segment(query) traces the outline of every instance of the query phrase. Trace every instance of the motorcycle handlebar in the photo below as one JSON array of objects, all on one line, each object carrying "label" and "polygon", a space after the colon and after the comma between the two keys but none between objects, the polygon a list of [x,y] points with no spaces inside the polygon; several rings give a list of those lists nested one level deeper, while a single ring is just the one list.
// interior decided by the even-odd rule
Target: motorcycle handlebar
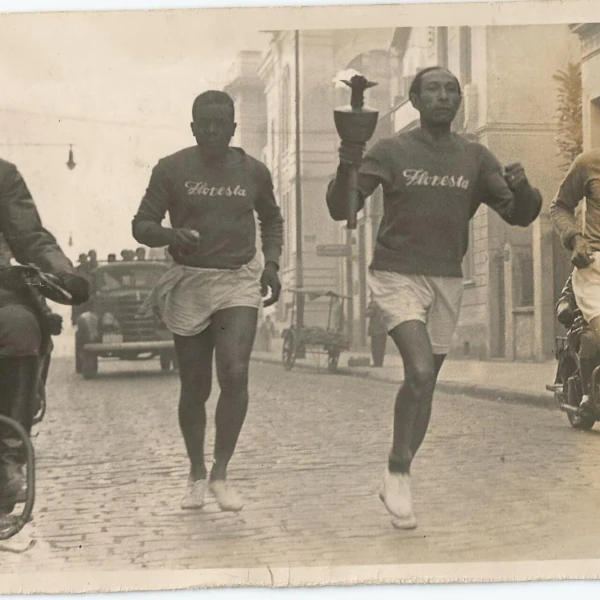
[{"label": "motorcycle handlebar", "polygon": [[24,283],[36,289],[41,295],[50,300],[62,304],[69,305],[73,305],[73,298],[71,293],[64,288],[59,278],[49,273],[44,272],[36,266],[30,264],[28,265],[13,265],[0,269],[8,279],[14,281],[13,277],[19,278]]}]

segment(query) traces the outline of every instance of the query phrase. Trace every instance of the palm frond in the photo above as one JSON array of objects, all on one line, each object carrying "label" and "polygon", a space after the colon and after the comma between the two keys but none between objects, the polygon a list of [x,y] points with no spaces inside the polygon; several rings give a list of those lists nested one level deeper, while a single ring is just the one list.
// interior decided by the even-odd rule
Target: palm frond
[{"label": "palm frond", "polygon": [[553,76],[553,80],[557,82],[556,95],[557,107],[556,111],[557,131],[555,139],[559,154],[564,160],[562,167],[566,170],[583,149],[582,99],[582,90],[581,71],[579,63],[569,63],[566,70],[558,70]]}]

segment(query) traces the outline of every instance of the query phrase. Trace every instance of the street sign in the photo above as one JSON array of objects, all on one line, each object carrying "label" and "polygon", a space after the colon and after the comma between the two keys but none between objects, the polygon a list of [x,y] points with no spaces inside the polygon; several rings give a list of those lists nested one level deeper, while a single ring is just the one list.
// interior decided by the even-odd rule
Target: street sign
[{"label": "street sign", "polygon": [[326,245],[317,245],[316,250],[318,256],[341,257],[346,257],[350,255],[349,249],[348,245],[344,244],[330,244]]}]

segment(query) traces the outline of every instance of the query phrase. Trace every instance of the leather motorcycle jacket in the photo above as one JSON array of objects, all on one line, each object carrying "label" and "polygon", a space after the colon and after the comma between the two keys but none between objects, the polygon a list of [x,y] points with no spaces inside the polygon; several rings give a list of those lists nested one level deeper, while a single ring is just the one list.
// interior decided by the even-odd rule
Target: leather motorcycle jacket
[{"label": "leather motorcycle jacket", "polygon": [[34,264],[43,271],[57,276],[72,295],[75,304],[85,302],[89,296],[89,285],[86,279],[77,274],[71,262],[61,249],[53,235],[43,227],[38,210],[23,178],[15,166],[7,161],[0,159],[0,230],[16,261],[22,264]]}]

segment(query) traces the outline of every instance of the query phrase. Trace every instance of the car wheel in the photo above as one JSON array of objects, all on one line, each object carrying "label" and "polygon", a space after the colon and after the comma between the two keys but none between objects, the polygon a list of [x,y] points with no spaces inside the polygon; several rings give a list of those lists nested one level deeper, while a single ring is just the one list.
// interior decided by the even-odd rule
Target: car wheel
[{"label": "car wheel", "polygon": [[160,357],[160,362],[161,370],[164,371],[169,371],[171,367],[171,359],[170,355],[166,354],[161,354]]},{"label": "car wheel", "polygon": [[98,356],[89,352],[82,352],[82,374],[85,379],[92,379],[97,375],[98,371]]},{"label": "car wheel", "polygon": [[83,350],[84,342],[82,338],[82,334],[78,331],[75,335],[75,370],[79,375],[82,371],[83,355]]}]

